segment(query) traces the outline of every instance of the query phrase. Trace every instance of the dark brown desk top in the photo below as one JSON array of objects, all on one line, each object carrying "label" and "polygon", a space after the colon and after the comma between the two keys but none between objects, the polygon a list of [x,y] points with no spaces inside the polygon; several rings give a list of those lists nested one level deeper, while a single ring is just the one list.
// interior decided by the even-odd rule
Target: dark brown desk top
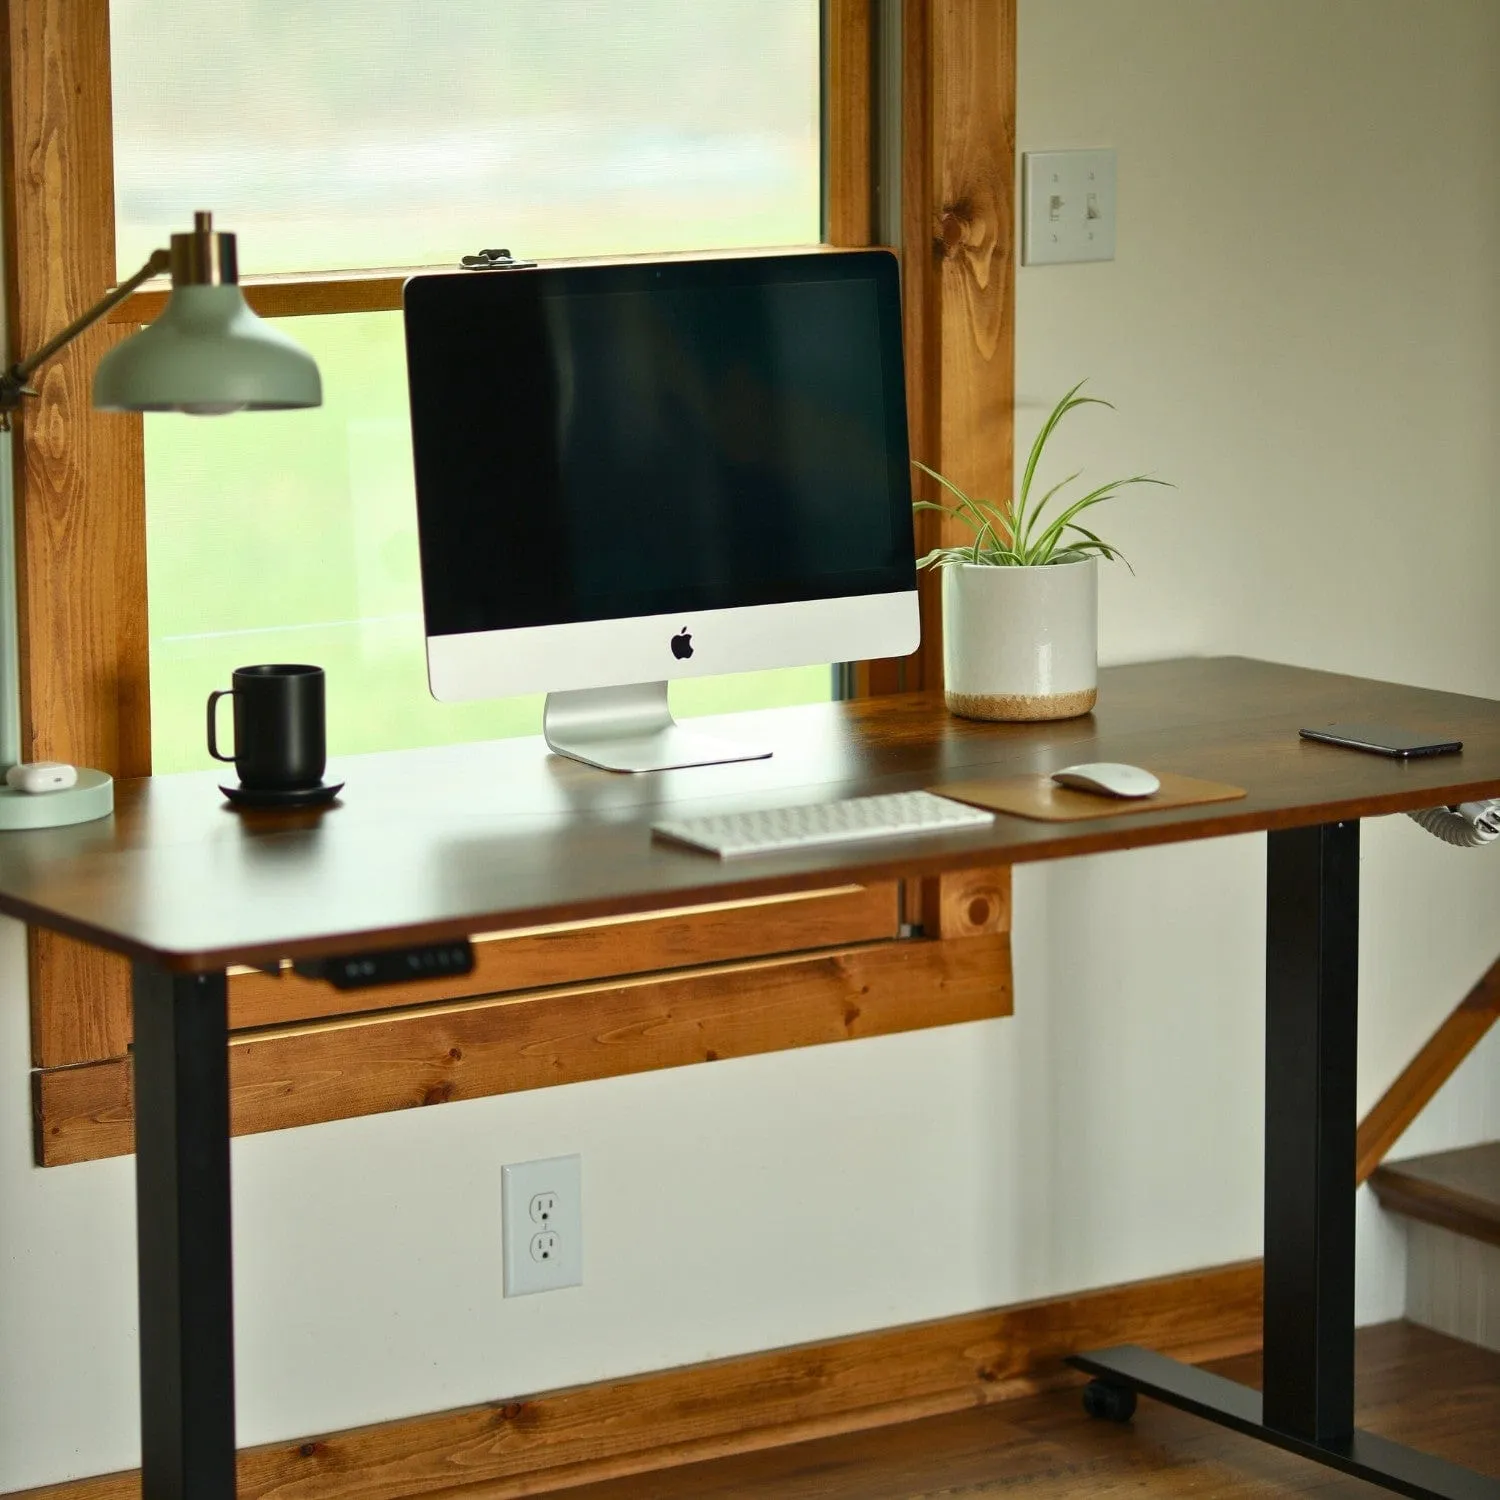
[{"label": "dark brown desk top", "polygon": [[[330,769],[348,782],[341,805],[322,813],[240,815],[224,808],[211,773],[121,783],[114,818],[75,828],[0,835],[0,912],[185,971],[385,945],[886,876],[1045,859],[1404,811],[1500,793],[1500,703],[1231,658],[1145,664],[1104,671],[1097,711],[1082,719],[1044,725],[988,725],[949,717],[938,697],[918,695],[752,713],[720,723],[721,733],[774,745],[772,760],[635,777],[612,775],[548,756],[539,739],[515,740],[350,758]],[[1042,771],[1090,759],[1122,761],[1246,786],[1246,800],[1073,824],[1042,824],[1001,815],[990,830],[725,861],[652,840],[648,825],[665,813],[725,811],[925,787],[941,781]],[[1464,754],[1406,762],[1299,741],[1300,725],[1334,721],[1384,722],[1459,736]]]}]

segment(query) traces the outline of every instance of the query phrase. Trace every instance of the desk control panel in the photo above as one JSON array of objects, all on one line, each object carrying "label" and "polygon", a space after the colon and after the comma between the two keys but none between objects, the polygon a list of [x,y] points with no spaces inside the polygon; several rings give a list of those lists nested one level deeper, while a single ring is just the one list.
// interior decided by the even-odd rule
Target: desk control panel
[{"label": "desk control panel", "polygon": [[475,968],[472,943],[466,938],[442,943],[360,953],[293,963],[293,971],[305,978],[325,980],[339,990],[350,990],[421,979],[465,975]]}]

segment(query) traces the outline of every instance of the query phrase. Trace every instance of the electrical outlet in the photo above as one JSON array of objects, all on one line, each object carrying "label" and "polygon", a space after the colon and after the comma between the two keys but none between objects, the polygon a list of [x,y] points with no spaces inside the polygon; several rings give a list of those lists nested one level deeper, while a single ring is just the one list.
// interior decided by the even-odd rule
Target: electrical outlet
[{"label": "electrical outlet", "polygon": [[503,1264],[504,1296],[513,1297],[582,1284],[581,1156],[574,1155],[503,1166],[502,1173]]}]

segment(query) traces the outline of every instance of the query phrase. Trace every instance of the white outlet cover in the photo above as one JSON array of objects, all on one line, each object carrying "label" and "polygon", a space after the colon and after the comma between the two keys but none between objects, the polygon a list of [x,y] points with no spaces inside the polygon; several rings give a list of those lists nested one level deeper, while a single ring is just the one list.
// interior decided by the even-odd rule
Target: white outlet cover
[{"label": "white outlet cover", "polygon": [[1112,149],[1033,152],[1024,153],[1024,264],[1031,265],[1108,261],[1115,259],[1116,217],[1116,152]]},{"label": "white outlet cover", "polygon": [[[508,1298],[583,1284],[581,1178],[581,1156],[573,1155],[504,1166],[502,1172],[503,1291]],[[543,1221],[532,1214],[536,1199],[555,1198],[555,1208]],[[556,1245],[540,1259],[534,1252],[535,1243],[549,1235],[556,1236]]]}]

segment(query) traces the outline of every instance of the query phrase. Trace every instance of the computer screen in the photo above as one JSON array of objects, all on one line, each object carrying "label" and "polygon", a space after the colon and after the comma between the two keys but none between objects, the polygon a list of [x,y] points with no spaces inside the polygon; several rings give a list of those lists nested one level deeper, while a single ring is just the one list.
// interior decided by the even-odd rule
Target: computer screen
[{"label": "computer screen", "polygon": [[407,288],[406,321],[425,609],[429,636],[910,590],[914,580],[899,324],[892,257],[878,253],[568,268],[418,278]]},{"label": "computer screen", "polygon": [[896,260],[885,250],[603,264],[417,276],[407,283],[404,304],[429,681],[440,699],[582,689],[703,674],[897,655],[914,649],[919,635]]}]

